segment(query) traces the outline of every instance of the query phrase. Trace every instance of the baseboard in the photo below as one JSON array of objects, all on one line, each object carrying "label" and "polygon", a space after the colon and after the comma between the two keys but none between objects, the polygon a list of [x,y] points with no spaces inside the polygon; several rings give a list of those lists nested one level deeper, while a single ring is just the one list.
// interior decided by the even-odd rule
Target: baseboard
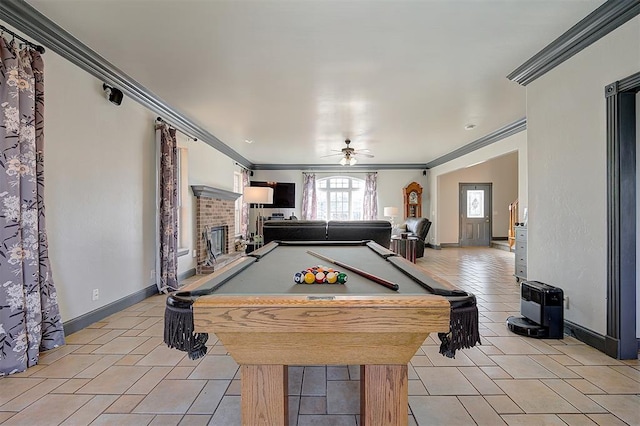
[{"label": "baseboard", "polygon": [[638,355],[638,352],[640,352],[640,339],[636,338],[636,344],[635,351],[632,346],[631,348],[622,347],[621,340],[610,336],[605,336],[605,347],[604,352],[609,356],[618,359],[637,359]]},{"label": "baseboard", "polygon": [[565,334],[575,338],[580,341],[584,343],[597,349],[602,352],[605,352],[606,340],[605,336],[567,320],[564,320],[564,330]]},{"label": "baseboard", "polygon": [[192,276],[196,275],[196,269],[194,268],[192,268],[180,274],[178,274],[178,282],[182,281]]},{"label": "baseboard", "polygon": [[156,283],[150,286],[95,310],[63,323],[65,335],[68,335],[83,329],[94,323],[135,304],[153,295],[158,294],[158,289]]},{"label": "baseboard", "polygon": [[508,239],[508,237],[492,237],[491,240],[496,241],[507,241]]},{"label": "baseboard", "polygon": [[441,246],[439,245],[428,243],[424,245],[426,247],[437,250],[441,250]]},{"label": "baseboard", "polygon": [[441,243],[440,245],[442,248],[453,247],[459,247],[459,243]]}]

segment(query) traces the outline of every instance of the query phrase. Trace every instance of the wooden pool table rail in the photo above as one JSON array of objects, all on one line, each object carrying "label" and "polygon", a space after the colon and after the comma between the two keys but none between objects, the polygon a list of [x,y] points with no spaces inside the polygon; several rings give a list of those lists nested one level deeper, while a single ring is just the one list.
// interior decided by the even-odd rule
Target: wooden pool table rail
[{"label": "wooden pool table rail", "polygon": [[221,295],[215,297],[203,296],[194,303],[194,326],[200,332],[214,332],[239,364],[277,364],[298,365],[321,364],[345,365],[350,364],[406,364],[431,332],[445,332],[449,331],[450,307],[448,300],[438,296],[427,295],[419,297],[398,295],[391,298],[380,296],[336,296],[333,300],[313,299],[297,295],[243,297],[239,296]]}]

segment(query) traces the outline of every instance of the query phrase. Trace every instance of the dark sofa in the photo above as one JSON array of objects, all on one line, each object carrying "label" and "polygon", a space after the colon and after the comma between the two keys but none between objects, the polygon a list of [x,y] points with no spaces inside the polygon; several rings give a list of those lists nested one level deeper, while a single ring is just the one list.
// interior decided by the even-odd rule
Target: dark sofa
[{"label": "dark sofa", "polygon": [[326,240],[326,234],[327,222],[323,220],[272,220],[264,222],[263,226],[264,243],[278,240],[285,241],[315,241]]},{"label": "dark sofa", "polygon": [[390,222],[382,220],[342,221],[334,221],[328,221],[327,230],[327,240],[334,241],[347,241],[372,240],[386,248],[390,247],[390,242],[392,229]]},{"label": "dark sofa", "polygon": [[390,247],[391,225],[388,221],[377,220],[365,221],[342,221],[293,220],[289,221],[268,221],[263,224],[264,243],[278,240],[283,241],[318,241],[322,240],[339,241],[349,241],[372,240],[384,247]]},{"label": "dark sofa", "polygon": [[410,217],[405,220],[404,228],[405,227],[407,232],[411,233],[409,234],[418,238],[416,250],[416,257],[424,257],[424,250],[426,243],[426,238],[432,223],[429,219],[425,218],[416,218]]}]

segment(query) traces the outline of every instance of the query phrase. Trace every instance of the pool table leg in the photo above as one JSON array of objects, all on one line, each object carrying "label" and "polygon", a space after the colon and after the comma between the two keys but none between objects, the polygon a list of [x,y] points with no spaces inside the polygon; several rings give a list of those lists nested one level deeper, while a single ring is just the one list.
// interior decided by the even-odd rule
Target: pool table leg
[{"label": "pool table leg", "polygon": [[288,425],[288,369],[286,365],[241,365],[241,403],[242,425]]},{"label": "pool table leg", "polygon": [[361,392],[360,408],[361,422],[362,426],[375,426],[390,425],[406,426],[408,422],[408,365],[362,365],[360,378]]}]

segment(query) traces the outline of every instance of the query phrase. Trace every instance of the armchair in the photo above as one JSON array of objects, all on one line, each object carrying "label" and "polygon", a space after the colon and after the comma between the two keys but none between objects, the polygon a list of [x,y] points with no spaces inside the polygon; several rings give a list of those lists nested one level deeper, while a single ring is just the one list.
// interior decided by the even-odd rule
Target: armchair
[{"label": "armchair", "polygon": [[432,223],[429,219],[425,218],[418,218],[410,217],[406,219],[404,226],[405,225],[407,232],[411,233],[412,236],[416,236],[418,238],[416,250],[416,257],[424,257],[424,250],[426,242],[426,238]]}]

